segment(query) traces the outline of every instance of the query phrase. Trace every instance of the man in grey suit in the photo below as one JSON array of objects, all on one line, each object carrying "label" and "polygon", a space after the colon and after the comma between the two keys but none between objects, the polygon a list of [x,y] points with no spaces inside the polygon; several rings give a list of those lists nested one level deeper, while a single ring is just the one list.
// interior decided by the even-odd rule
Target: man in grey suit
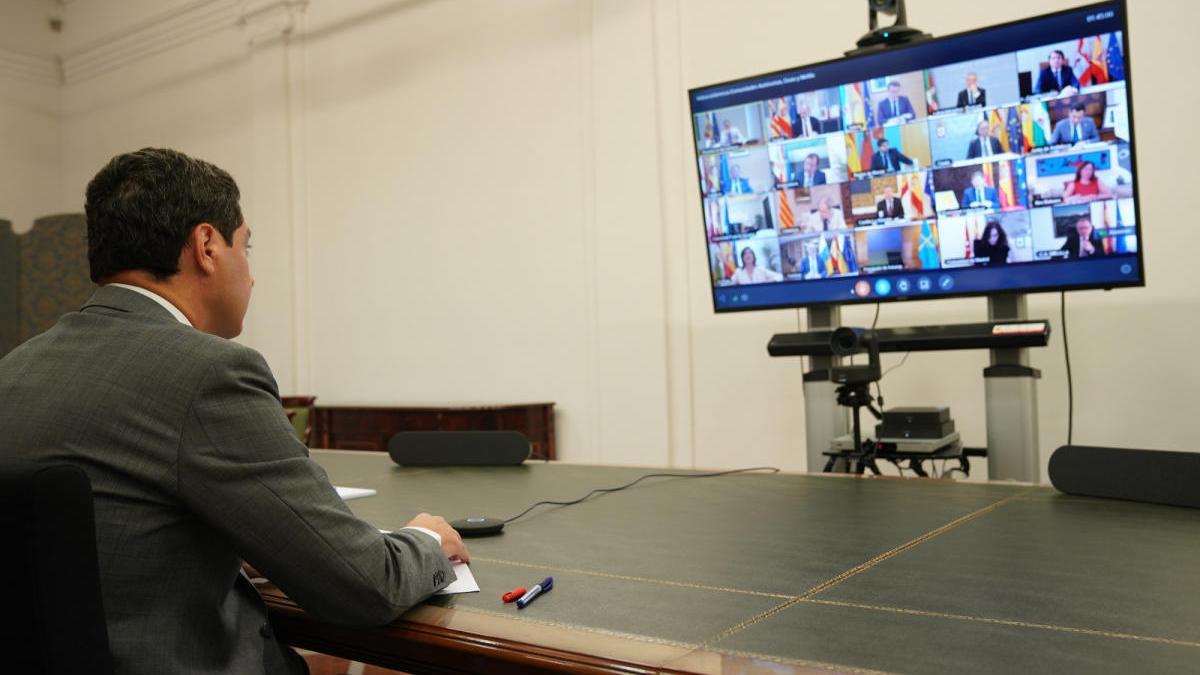
[{"label": "man in grey suit", "polygon": [[1099,141],[1100,137],[1095,123],[1092,118],[1085,115],[1085,108],[1081,103],[1076,103],[1071,107],[1067,118],[1061,120],[1056,124],[1049,145],[1074,144],[1085,142]]},{"label": "man in grey suit", "polygon": [[0,360],[0,458],[76,464],[86,472],[93,484],[101,585],[111,649],[118,673],[304,673],[304,661],[274,638],[264,605],[241,566],[246,560],[312,614],[327,621],[362,626],[385,624],[455,579],[450,559],[467,560],[468,554],[456,532],[443,519],[421,513],[404,528],[386,536],[351,513],[297,439],[280,405],[276,383],[262,355],[228,339],[240,334],[253,283],[248,258],[250,232],[241,215],[237,185],[225,171],[171,150],[146,149],[114,158],[88,185],[86,203],[90,275],[101,286],[84,306]]}]

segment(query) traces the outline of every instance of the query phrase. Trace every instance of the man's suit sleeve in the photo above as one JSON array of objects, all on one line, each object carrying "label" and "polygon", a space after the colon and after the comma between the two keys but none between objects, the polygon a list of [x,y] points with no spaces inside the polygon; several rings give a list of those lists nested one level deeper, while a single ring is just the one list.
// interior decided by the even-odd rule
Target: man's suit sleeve
[{"label": "man's suit sleeve", "polygon": [[1055,145],[1068,142],[1065,137],[1066,124],[1064,124],[1064,120],[1060,120],[1054,127],[1050,141],[1050,145]]},{"label": "man's suit sleeve", "polygon": [[330,484],[325,471],[308,457],[307,449],[297,440],[279,402],[276,382],[259,353],[231,343],[213,363],[197,387],[184,423],[178,454],[178,492],[182,501],[230,543],[235,552],[274,582],[309,612],[324,620],[354,625],[379,625],[387,622],[456,579],[440,546],[430,536],[410,530],[386,535],[353,515]]}]

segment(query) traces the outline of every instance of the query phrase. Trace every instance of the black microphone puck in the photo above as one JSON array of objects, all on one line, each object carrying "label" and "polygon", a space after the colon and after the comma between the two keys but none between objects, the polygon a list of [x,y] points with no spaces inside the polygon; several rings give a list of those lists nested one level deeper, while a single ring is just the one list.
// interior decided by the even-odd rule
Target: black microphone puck
[{"label": "black microphone puck", "polygon": [[499,519],[479,516],[468,516],[468,517],[452,521],[449,523],[463,538],[489,536],[499,534],[505,525],[504,521]]}]

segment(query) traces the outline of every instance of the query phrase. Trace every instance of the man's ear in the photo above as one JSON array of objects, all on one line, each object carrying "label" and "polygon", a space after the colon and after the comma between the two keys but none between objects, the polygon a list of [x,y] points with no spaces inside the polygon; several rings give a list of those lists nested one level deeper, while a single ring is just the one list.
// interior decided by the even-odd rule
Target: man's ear
[{"label": "man's ear", "polygon": [[210,223],[201,223],[192,230],[184,255],[189,255],[196,266],[197,270],[204,274],[213,274],[216,269],[216,261],[218,244],[223,242],[223,238],[217,230]]}]

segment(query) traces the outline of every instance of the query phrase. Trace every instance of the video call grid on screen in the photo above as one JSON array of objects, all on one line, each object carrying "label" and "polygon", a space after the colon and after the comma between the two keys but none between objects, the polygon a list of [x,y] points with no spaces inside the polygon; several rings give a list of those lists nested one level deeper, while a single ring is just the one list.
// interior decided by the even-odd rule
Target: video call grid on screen
[{"label": "video call grid on screen", "polygon": [[1124,2],[1107,2],[882,52],[695,89],[690,94],[714,303],[718,311],[1025,291],[1125,286],[1144,284],[1135,191]]}]

